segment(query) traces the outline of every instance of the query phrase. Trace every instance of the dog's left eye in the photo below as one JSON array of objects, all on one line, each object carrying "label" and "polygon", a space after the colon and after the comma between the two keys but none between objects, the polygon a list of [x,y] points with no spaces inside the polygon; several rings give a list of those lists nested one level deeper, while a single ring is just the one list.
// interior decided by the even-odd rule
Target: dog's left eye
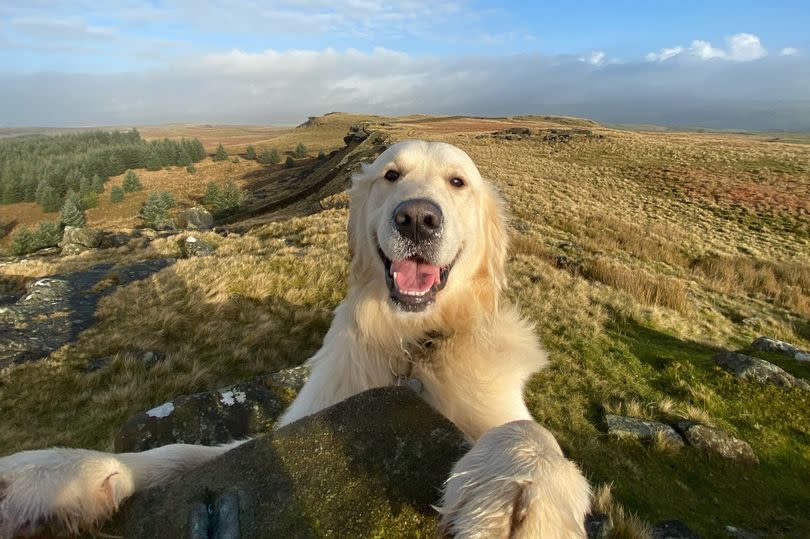
[{"label": "dog's left eye", "polygon": [[396,181],[399,177],[399,173],[397,171],[393,170],[389,170],[385,173],[384,178],[387,180],[392,182]]},{"label": "dog's left eye", "polygon": [[451,178],[449,183],[455,187],[459,188],[464,186],[465,184],[464,180],[462,178],[456,177],[452,177],[454,178]]}]

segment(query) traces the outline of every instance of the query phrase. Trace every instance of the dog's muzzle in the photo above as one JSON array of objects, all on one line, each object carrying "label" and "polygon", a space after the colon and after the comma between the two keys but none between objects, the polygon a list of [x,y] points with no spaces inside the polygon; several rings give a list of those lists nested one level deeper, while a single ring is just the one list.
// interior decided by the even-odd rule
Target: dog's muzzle
[{"label": "dog's muzzle", "polygon": [[453,264],[442,266],[435,263],[438,243],[441,239],[443,216],[440,206],[427,199],[411,199],[402,202],[395,208],[392,217],[392,226],[398,239],[400,253],[394,253],[394,258],[389,258],[378,244],[378,253],[384,265],[386,281],[392,302],[400,309],[411,312],[423,311],[427,306],[435,302],[437,294],[445,287]]}]

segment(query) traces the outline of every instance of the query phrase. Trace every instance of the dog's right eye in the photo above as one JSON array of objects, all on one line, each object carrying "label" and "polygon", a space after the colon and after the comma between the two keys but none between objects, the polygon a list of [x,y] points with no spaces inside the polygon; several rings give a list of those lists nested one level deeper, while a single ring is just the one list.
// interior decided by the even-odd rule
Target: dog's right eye
[{"label": "dog's right eye", "polygon": [[390,170],[385,173],[384,178],[389,181],[393,182],[397,180],[400,176],[398,172],[394,170]]}]

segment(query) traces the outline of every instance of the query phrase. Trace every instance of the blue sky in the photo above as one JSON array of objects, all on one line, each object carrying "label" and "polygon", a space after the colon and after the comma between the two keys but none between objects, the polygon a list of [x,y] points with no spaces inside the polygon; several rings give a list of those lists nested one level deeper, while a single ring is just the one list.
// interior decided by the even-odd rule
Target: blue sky
[{"label": "blue sky", "polygon": [[[543,108],[577,107],[592,114],[622,99],[658,103],[674,100],[673,110],[690,105],[704,107],[720,101],[762,109],[764,102],[793,103],[809,100],[810,1],[665,2],[501,2],[400,0],[382,4],[365,0],[212,1],[168,0],[159,2],[0,0],[0,99],[0,124],[186,121],[295,121],[306,111],[294,101],[309,98],[312,114],[346,106],[370,112],[414,112],[492,114],[544,112]],[[199,97],[179,94],[190,91],[229,102],[228,111],[205,118],[205,103]],[[512,102],[503,95],[505,78],[513,85],[526,81],[537,85],[538,92],[517,91]],[[775,87],[772,91],[761,81],[743,89],[730,85],[767,76]],[[434,79],[443,90],[468,94],[459,102],[435,91]],[[626,109],[628,122],[643,121],[642,116]],[[581,92],[582,83],[604,91]],[[301,92],[301,84],[322,90]]]}]

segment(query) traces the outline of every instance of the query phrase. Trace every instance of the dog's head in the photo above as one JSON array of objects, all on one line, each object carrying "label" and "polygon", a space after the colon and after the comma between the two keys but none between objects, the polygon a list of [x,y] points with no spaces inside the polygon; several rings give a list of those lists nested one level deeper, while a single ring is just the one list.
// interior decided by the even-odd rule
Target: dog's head
[{"label": "dog's head", "polygon": [[389,306],[397,312],[424,313],[443,303],[445,298],[479,304],[495,301],[504,283],[504,266],[506,238],[502,204],[492,187],[484,181],[472,160],[459,148],[446,143],[417,141],[405,141],[392,146],[353,177],[351,216],[349,226],[350,247],[353,259],[352,284],[385,296]]}]

